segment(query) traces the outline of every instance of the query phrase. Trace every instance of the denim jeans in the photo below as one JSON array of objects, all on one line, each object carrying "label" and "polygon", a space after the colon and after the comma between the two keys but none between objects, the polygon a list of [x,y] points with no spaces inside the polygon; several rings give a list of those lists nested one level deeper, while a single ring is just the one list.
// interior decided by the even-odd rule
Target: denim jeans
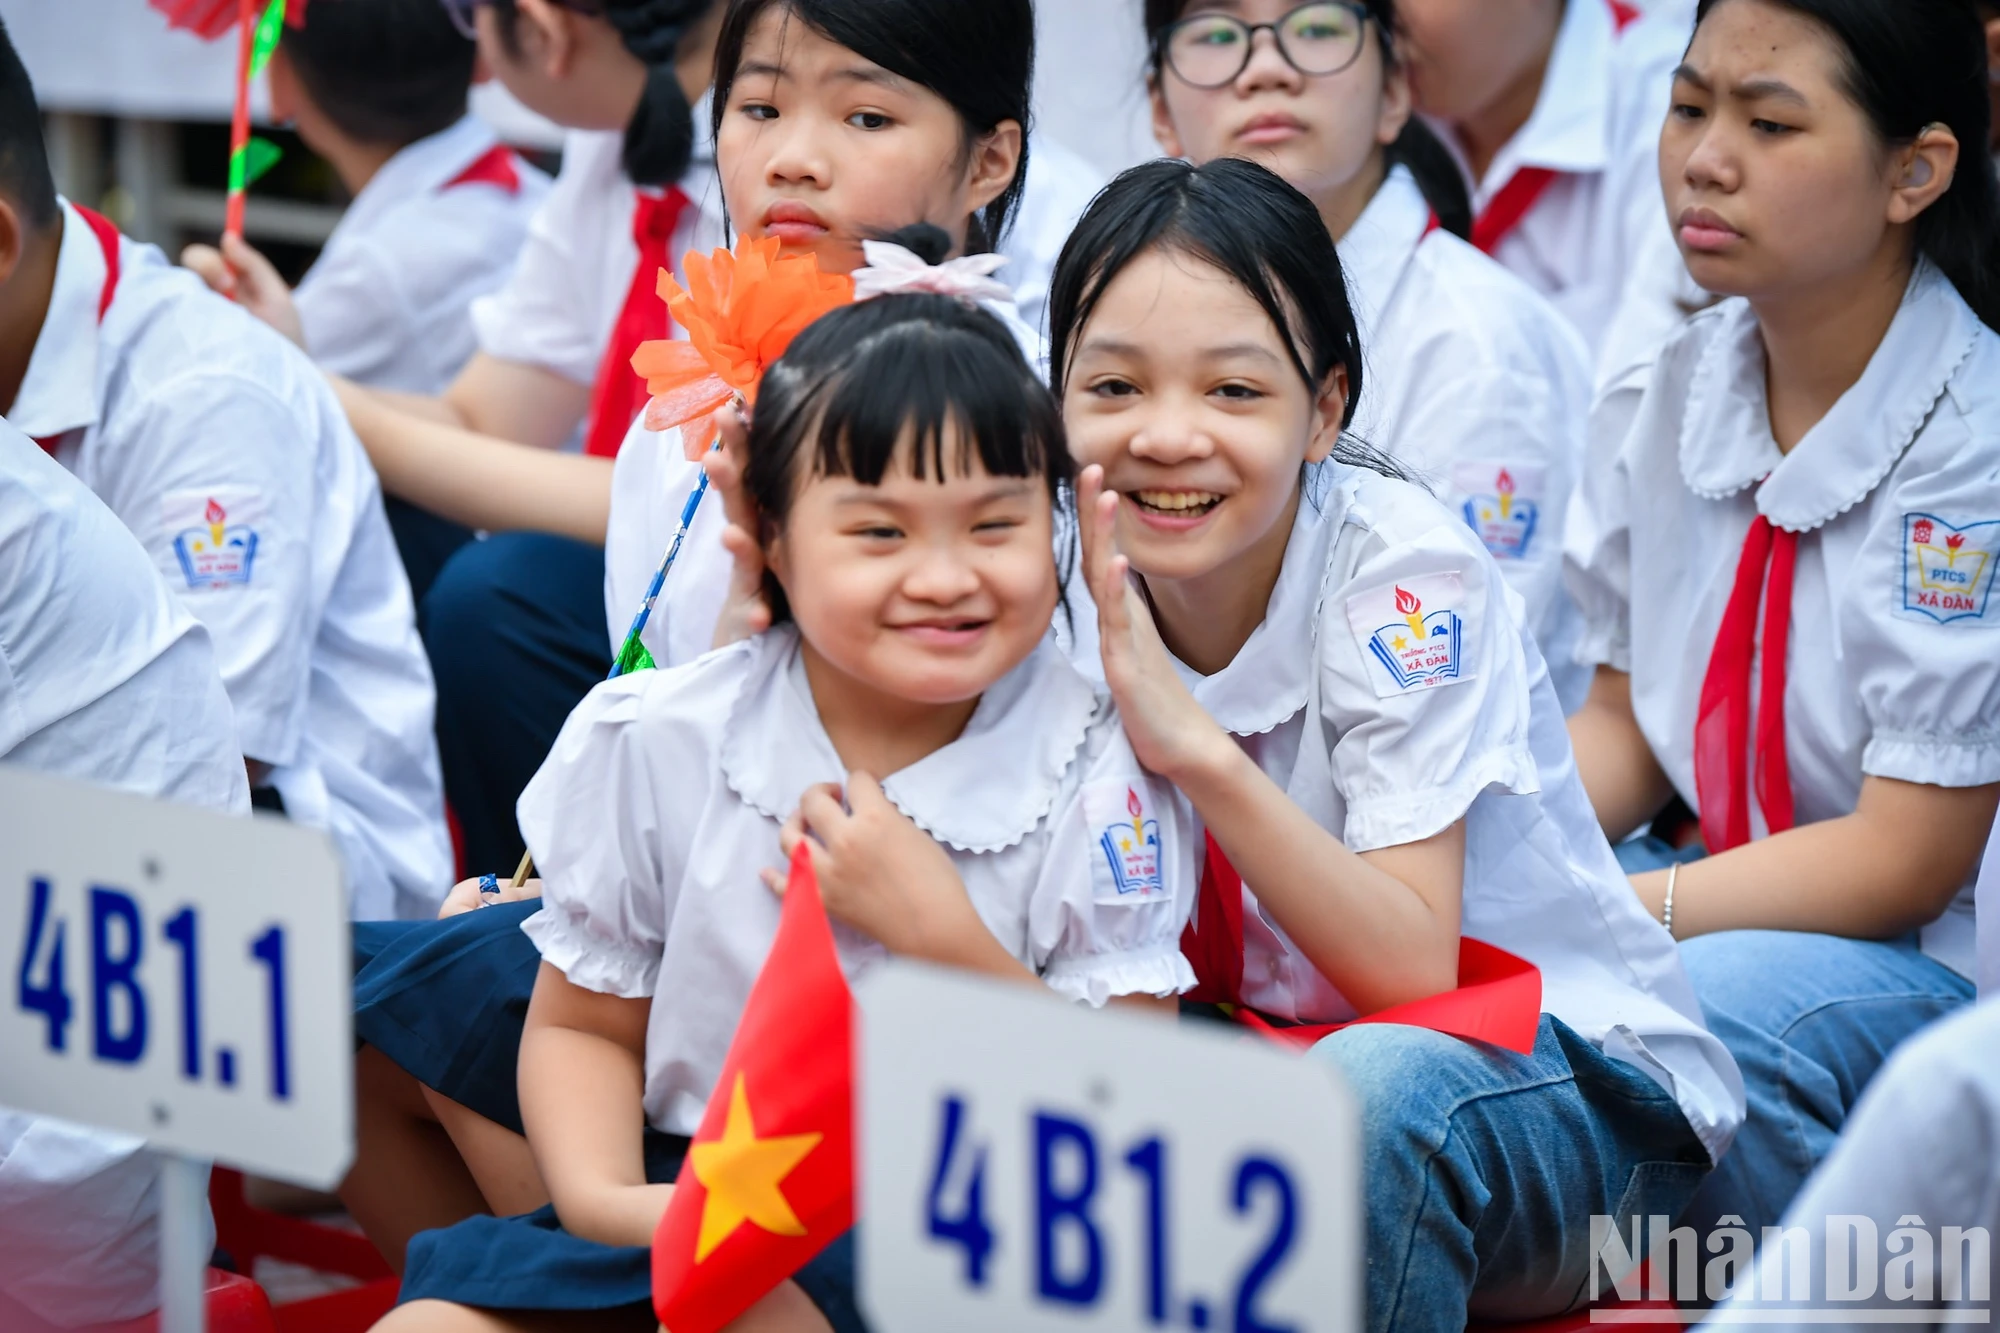
[{"label": "denim jeans", "polygon": [[1778,1224],[1790,1201],[1831,1148],[1866,1085],[1901,1041],[1973,999],[1973,982],[1921,953],[1914,937],[1887,943],[1795,932],[1739,931],[1699,937],[1681,944],[1683,961],[1713,1033],[1725,1043],[1741,1069],[1748,1097],[1748,1120],[1684,1219],[1704,1237],[1725,1214],[1739,1218],[1755,1234]]},{"label": "denim jeans", "polygon": [[1587,1294],[1592,1215],[1612,1216],[1628,1235],[1631,1217],[1679,1214],[1708,1170],[1709,1158],[1668,1091],[1634,1066],[1610,1059],[1563,1024],[1544,1014],[1533,1053],[1524,1055],[1418,1028],[1366,1024],[1331,1035],[1313,1047],[1313,1056],[1336,1065],[1359,1103],[1363,1130],[1368,1328],[1409,1333],[1463,1329],[1467,1319],[1517,1320],[1556,1315],[1580,1306]]}]

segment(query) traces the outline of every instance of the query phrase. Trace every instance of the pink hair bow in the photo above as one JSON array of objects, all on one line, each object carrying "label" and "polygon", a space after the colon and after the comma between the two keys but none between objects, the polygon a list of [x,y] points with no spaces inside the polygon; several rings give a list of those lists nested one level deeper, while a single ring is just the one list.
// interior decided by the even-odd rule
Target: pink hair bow
[{"label": "pink hair bow", "polygon": [[990,276],[1007,261],[1004,256],[993,254],[966,256],[933,266],[903,246],[887,242],[863,241],[863,250],[867,265],[853,274],[856,301],[892,294],[928,293],[956,298],[971,306],[987,299],[1011,304],[1015,299],[1012,289]]}]

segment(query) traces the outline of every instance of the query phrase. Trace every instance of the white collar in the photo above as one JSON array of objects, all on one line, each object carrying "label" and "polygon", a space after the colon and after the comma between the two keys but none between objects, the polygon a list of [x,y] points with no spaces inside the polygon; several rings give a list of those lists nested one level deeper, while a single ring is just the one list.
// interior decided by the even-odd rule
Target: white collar
[{"label": "white collar", "polygon": [[468,114],[446,129],[407,145],[390,157],[355,197],[336,227],[336,234],[349,231],[363,231],[402,200],[441,191],[500,142],[490,127],[478,117]]},{"label": "white collar", "polygon": [[1389,174],[1337,247],[1365,346],[1372,346],[1372,334],[1427,234],[1432,213],[1411,170],[1399,164]]},{"label": "white collar", "polygon": [[[1331,561],[1333,538],[1342,527],[1351,496],[1346,485],[1324,486],[1325,467],[1309,470],[1279,574],[1261,622],[1229,664],[1214,675],[1204,677],[1176,659],[1176,667],[1199,703],[1225,730],[1238,737],[1266,733],[1293,717],[1307,704],[1318,655],[1317,644]],[[1317,506],[1312,492],[1327,491]]]},{"label": "white collar", "polygon": [[[1606,0],[1568,0],[1535,107],[1527,121],[1494,158],[1483,181],[1474,182],[1475,210],[1481,208],[1523,168],[1541,167],[1563,174],[1590,174],[1604,171],[1610,163],[1609,122],[1613,98],[1614,58],[1618,35],[1614,17]],[[1468,165],[1450,126],[1432,121],[1433,127],[1469,177]]]},{"label": "white collar", "polygon": [[1771,433],[1765,381],[1766,361],[1758,321],[1745,300],[1730,300],[1713,317],[1719,325],[1703,348],[1688,387],[1680,441],[1681,472],[1688,487],[1703,498],[1720,499],[1762,482],[1755,497],[1759,511],[1778,527],[1800,533],[1815,529],[1867,499],[1909,448],[1980,337],[1982,325],[1947,279],[1926,261],[1918,263],[1900,309],[1862,376],[1788,454],[1781,454]]},{"label": "white collar", "polygon": [[60,204],[62,230],[55,279],[48,310],[8,421],[30,437],[45,439],[98,423],[97,370],[99,344],[99,308],[108,269],[96,234],[64,199]]},{"label": "white collar", "polygon": [[[885,794],[917,825],[953,849],[977,853],[998,852],[1023,840],[1050,813],[1061,781],[1081,752],[1099,704],[1095,692],[1047,637],[1030,657],[986,691],[960,738],[884,781]],[[812,701],[794,626],[770,630],[754,643],[723,742],[720,768],[731,789],[750,806],[774,820],[789,818],[808,786],[844,782],[846,775]]]}]

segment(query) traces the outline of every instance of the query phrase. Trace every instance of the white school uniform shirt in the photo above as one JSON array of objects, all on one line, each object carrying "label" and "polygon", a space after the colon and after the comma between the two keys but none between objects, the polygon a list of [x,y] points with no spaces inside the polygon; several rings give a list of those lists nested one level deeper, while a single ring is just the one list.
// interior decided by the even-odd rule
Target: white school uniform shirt
[{"label": "white school uniform shirt", "polygon": [[450,127],[399,149],[353,199],[294,295],[308,350],[323,368],[368,386],[429,396],[443,393],[477,348],[469,306],[504,285],[527,236],[529,221],[550,189],[548,176],[505,148],[484,122],[469,114]]},{"label": "white school uniform shirt", "polygon": [[[519,821],[544,879],[543,908],[522,927],[572,983],[600,993],[653,1000],[647,1035],[645,1109],[654,1128],[687,1135],[697,1128],[747,997],[774,939],[781,908],[758,871],[782,863],[778,833],[808,787],[847,777],[813,706],[796,630],[784,626],[679,668],[639,673],[599,685],[575,711],[518,806]],[[947,849],[982,920],[1005,949],[1064,997],[1096,1007],[1121,994],[1177,995],[1195,982],[1178,942],[1193,902],[1195,865],[1190,818],[1169,785],[1140,768],[1114,711],[1048,642],[986,692],[961,738],[883,782],[888,798]],[[850,980],[887,955],[878,943],[836,924],[835,943]]]},{"label": "white school uniform shirt", "polygon": [[[699,465],[686,459],[679,428],[661,432],[647,431],[642,419],[634,422],[616,458],[606,548],[605,600],[612,655],[620,652],[702,474]],[[720,542],[726,521],[720,497],[704,496],[641,638],[660,665],[680,665],[709,651],[726,597],[734,562]],[[1046,343],[1019,317],[1013,304],[990,300],[981,306],[1006,326],[1027,359],[1045,379],[1048,371]]]},{"label": "white school uniform shirt", "polygon": [[[1801,1308],[1760,1299],[1767,1283],[1782,1294],[1792,1278],[1772,1266],[1788,1264],[1780,1247],[1765,1244],[1754,1271],[1743,1276],[1730,1303],[1719,1308],[1715,1323],[1729,1324],[1746,1309],[1757,1312],[1741,1321],[1801,1333],[1830,1327],[1858,1329],[1878,1324],[1866,1312],[1896,1310],[1908,1324],[1989,1323],[1994,1236],[2000,1234],[2000,1068],[1992,1057],[2000,1047],[2000,1002],[1989,1000],[1939,1020],[1901,1045],[1868,1084],[1833,1148],[1791,1203],[1781,1225],[1805,1231],[1813,1308]],[[1860,1300],[1826,1300],[1827,1255],[1850,1253],[1846,1235],[1828,1230],[1835,1220],[1867,1237],[1859,1218],[1874,1226],[1874,1241],[1863,1240],[1850,1278],[1872,1294]],[[1947,1246],[1946,1227],[1973,1233],[1960,1244]]]},{"label": "white school uniform shirt", "polygon": [[999,276],[1014,287],[1018,317],[1041,337],[1047,337],[1047,310],[1054,268],[1079,218],[1107,182],[1105,176],[1089,161],[1055,141],[1042,136],[1031,136],[1031,150],[1021,199],[1012,227],[996,251],[1010,260]]},{"label": "white school uniform shirt", "polygon": [[1975,889],[1977,922],[1978,984],[1980,997],[1990,999],[2000,996],[2000,821],[1996,821],[1983,858]]},{"label": "white school uniform shirt", "polygon": [[298,349],[146,246],[119,238],[119,281],[101,324],[98,313],[109,270],[99,237],[67,202],[54,292],[11,420],[37,439],[58,441],[56,458],[104,501],[144,545],[168,584],[211,633],[236,719],[238,754],[273,765],[271,780],[292,819],[334,834],[357,919],[431,915],[451,881],[452,861],[433,726],[434,685],[415,623],[410,590],[385,517],[376,476],[321,373]]},{"label": "white school uniform shirt", "polygon": [[1580,472],[1591,396],[1590,355],[1575,332],[1543,298],[1476,248],[1432,226],[1430,210],[1411,172],[1398,166],[1338,245],[1367,356],[1354,433],[1412,470],[1478,532],[1511,587],[1520,594],[1567,711],[1582,705],[1591,674],[1571,660],[1579,621],[1561,580],[1561,539],[1568,502]]},{"label": "white school uniform shirt", "polygon": [[[531,224],[514,271],[504,288],[473,303],[472,316],[480,350],[493,358],[544,368],[587,388],[592,388],[639,263],[639,249],[632,230],[638,191],[622,166],[622,131],[574,131],[565,136],[561,170]],[[677,273],[688,250],[704,253],[724,244],[725,220],[704,99],[693,111],[696,149],[678,185],[690,199],[667,250]]]},{"label": "white school uniform shirt", "polygon": [[[169,593],[146,554],[109,509],[12,426],[0,422],[0,660],[0,763],[227,813],[248,815],[249,794],[228,698],[217,674],[207,631]],[[140,1139],[0,1109],[0,1294],[44,1319],[68,1325],[137,1318],[157,1302],[157,1164]]]},{"label": "white school uniform shirt", "polygon": [[[1787,749],[1798,825],[1850,814],[1866,775],[1955,788],[2000,782],[2000,606],[1989,597],[2000,554],[2000,478],[1994,468],[1994,441],[2000,438],[2000,337],[1984,327],[1941,273],[1920,263],[1897,316],[1861,378],[1789,454],[1780,454],[1769,427],[1762,335],[1748,303],[1736,298],[1696,316],[1661,352],[1626,436],[1598,442],[1565,539],[1567,572],[1586,622],[1581,659],[1629,673],[1636,721],[1681,798],[1699,811],[1692,746],[1700,694],[1751,520],[1760,512],[1777,528],[1799,533],[1785,698]],[[1975,975],[1973,885],[1970,879],[1950,909],[1922,932],[1925,952],[1964,975]],[[1766,834],[1763,811],[1749,800],[1753,838]]]},{"label": "white school uniform shirt", "polygon": [[[1482,180],[1474,181],[1451,127],[1433,123],[1441,140],[1461,163],[1477,215],[1525,168],[1547,168],[1560,174],[1515,229],[1495,248],[1493,257],[1548,298],[1601,357],[1616,324],[1637,323],[1645,332],[1617,329],[1620,348],[1634,342],[1656,347],[1700,297],[1674,252],[1659,263],[1645,257],[1675,251],[1658,176],[1657,146],[1669,105],[1672,72],[1684,53],[1688,35],[1667,16],[1644,16],[1620,31],[1609,0],[1571,0],[1564,14],[1536,106],[1529,119],[1493,160]],[[1652,289],[1634,295],[1634,275],[1644,273]]]},{"label": "white school uniform shirt", "polygon": [[[1564,719],[1541,654],[1520,620],[1520,602],[1462,518],[1418,486],[1330,463],[1309,477],[1264,619],[1227,668],[1207,677],[1176,663],[1197,701],[1300,808],[1356,853],[1421,841],[1466,821],[1462,933],[1527,959],[1542,972],[1542,1008],[1614,1058],[1636,1065],[1671,1093],[1712,1157],[1719,1158],[1745,1114],[1741,1078],[1725,1047],[1708,1032],[1672,939],[1632,895],[1577,776]],[[1311,1023],[1344,1022],[1357,1012],[1263,909],[1245,883],[1242,1001],[1276,1018]],[[1102,678],[1093,605],[1077,579],[1069,591],[1075,631],[1058,628],[1081,672]]]}]

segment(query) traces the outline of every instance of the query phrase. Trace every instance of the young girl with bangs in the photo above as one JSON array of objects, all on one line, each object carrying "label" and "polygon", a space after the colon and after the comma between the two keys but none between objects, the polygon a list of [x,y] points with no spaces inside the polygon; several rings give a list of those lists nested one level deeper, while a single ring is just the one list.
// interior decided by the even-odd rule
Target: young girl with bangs
[{"label": "young girl with bangs", "polygon": [[1565,319],[1528,285],[1462,239],[1470,227],[1470,206],[1456,168],[1427,126],[1413,116],[1409,80],[1400,54],[1397,0],[1251,0],[1221,8],[1200,0],[1149,0],[1144,13],[1153,66],[1149,82],[1156,135],[1167,152],[1199,164],[1230,155],[1261,163],[1311,198],[1338,246],[1366,352],[1370,383],[1357,408],[1354,431],[1430,484],[1478,532],[1511,586],[1521,594],[1566,708],[1581,705],[1590,675],[1571,661],[1578,622],[1561,584],[1561,535],[1567,504],[1580,470],[1591,387],[1590,355]]},{"label": "young girl with bangs", "polygon": [[1079,615],[1078,664],[1098,660],[1139,760],[1190,798],[1214,845],[1186,950],[1201,980],[1200,999],[1252,1008],[1277,1025],[1334,1023],[1456,988],[1462,937],[1498,946],[1540,969],[1543,1014],[1529,1055],[1398,1024],[1347,1027],[1315,1045],[1359,1097],[1364,1141],[1368,1326],[1380,1330],[1458,1330],[1469,1318],[1523,1320],[1572,1309],[1586,1297],[1592,1218],[1678,1213],[1741,1119],[1741,1088],[1726,1051],[1706,1031],[1667,934],[1635,904],[1582,791],[1546,667],[1492,556],[1456,512],[1343,436],[1364,389],[1364,358],[1333,243],[1314,204],[1260,166],[1225,157],[1200,167],[1165,161],[1129,171],[1096,200],[1066,250],[1052,295],[1052,359],[1081,476],[1078,507],[1095,622]]},{"label": "young girl with bangs", "polygon": [[[747,236],[777,235],[791,252],[819,255],[823,268],[845,271],[860,262],[861,240],[920,222],[936,223],[954,249],[1004,233],[1023,182],[1021,139],[1032,83],[1034,24],[1030,0],[964,5],[952,0],[732,0],[718,33],[716,156],[730,213]],[[507,902],[481,910],[476,880],[456,887],[440,922],[357,933],[358,1149],[342,1198],[393,1264],[400,1265],[408,1236],[484,1211],[523,1213],[549,1200],[523,1137],[515,1059],[537,961],[533,947],[516,929],[535,904]],[[620,453],[609,565],[614,624],[627,626],[697,475],[672,439],[637,430]],[[711,496],[668,588],[713,586],[707,622],[690,652],[669,652],[663,638],[649,638],[661,663],[689,661],[710,647],[716,607],[729,583],[720,496]],[[512,713],[480,719],[490,733],[522,725]],[[596,676],[612,657],[599,620]],[[656,629],[677,637],[677,613],[667,608]]]},{"label": "young girl with bangs", "polygon": [[[545,1329],[652,1327],[649,1244],[778,922],[778,856],[808,844],[849,975],[897,953],[1046,987],[1077,1003],[1171,999],[1194,980],[1177,944],[1194,892],[1191,830],[1169,787],[1140,768],[1113,710],[1047,636],[1063,587],[1054,553],[1054,506],[1072,471],[1055,402],[998,321],[947,296],[891,296],[826,315],[769,372],[761,392],[746,469],[779,626],[681,668],[639,673],[599,686],[576,712],[520,805],[545,881],[543,908],[523,927],[542,954],[520,1060],[521,1110],[555,1205],[529,1217],[473,1220],[412,1242],[399,1308],[382,1331]],[[858,1329],[849,1248],[838,1242],[743,1319],[754,1329]],[[1099,838],[1138,819],[1158,821],[1158,872],[1118,880]],[[644,1080],[644,1127],[630,1098]]]},{"label": "young girl with bangs", "polygon": [[1683,256],[1701,285],[1729,299],[1690,320],[1636,383],[1636,409],[1610,412],[1568,534],[1567,557],[1598,678],[1572,729],[1580,770],[1607,833],[1622,840],[1678,795],[1699,817],[1699,831],[1631,846],[1638,899],[1675,934],[1705,1012],[1742,1067],[1750,1097],[1745,1131],[1689,1215],[1699,1229],[1729,1214],[1754,1229],[1774,1225],[1894,1047],[1973,997],[1976,869],[2000,796],[2000,610],[1990,594],[2000,555],[2000,185],[1987,155],[1990,109],[1985,40],[1969,0],[1703,0],[1659,147],[1659,171]]}]

